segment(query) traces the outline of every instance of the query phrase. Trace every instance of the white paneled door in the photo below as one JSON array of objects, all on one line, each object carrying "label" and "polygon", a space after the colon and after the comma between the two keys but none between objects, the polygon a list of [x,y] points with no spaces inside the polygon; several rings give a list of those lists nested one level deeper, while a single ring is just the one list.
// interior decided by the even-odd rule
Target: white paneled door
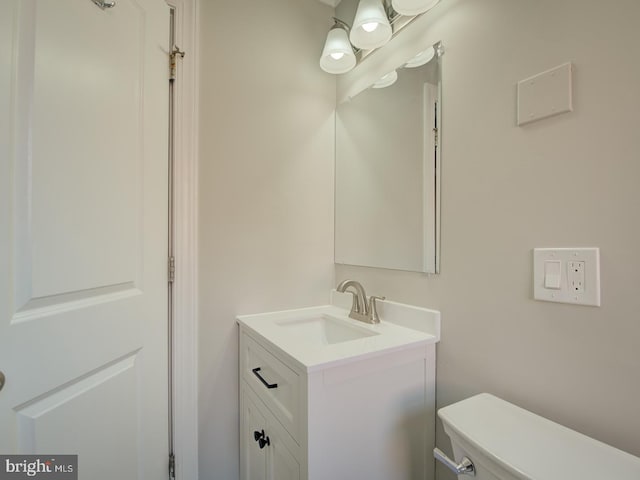
[{"label": "white paneled door", "polygon": [[115,0],[115,7],[102,9],[91,0],[2,0],[0,19],[0,369],[7,381],[0,393],[0,453],[79,454],[79,479],[161,479],[167,477],[167,256],[168,46],[169,10],[164,0]]}]

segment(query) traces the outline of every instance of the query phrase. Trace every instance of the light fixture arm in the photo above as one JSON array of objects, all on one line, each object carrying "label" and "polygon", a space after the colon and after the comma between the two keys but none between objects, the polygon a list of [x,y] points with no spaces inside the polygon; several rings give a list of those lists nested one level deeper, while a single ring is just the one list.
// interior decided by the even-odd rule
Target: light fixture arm
[{"label": "light fixture arm", "polygon": [[388,18],[391,23],[392,23],[401,15],[393,8],[391,0],[383,0],[383,5]]},{"label": "light fixture arm", "polygon": [[349,33],[351,28],[347,23],[335,17],[332,17],[333,21],[334,19],[334,24],[331,28],[331,29],[340,28],[344,29],[347,33]]}]

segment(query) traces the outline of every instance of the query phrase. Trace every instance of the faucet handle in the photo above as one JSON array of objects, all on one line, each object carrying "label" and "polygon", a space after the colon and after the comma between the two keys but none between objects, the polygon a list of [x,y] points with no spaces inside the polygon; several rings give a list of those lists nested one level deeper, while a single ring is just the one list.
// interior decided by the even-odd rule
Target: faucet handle
[{"label": "faucet handle", "polygon": [[360,313],[362,309],[361,308],[359,300],[355,291],[347,290],[343,293],[348,293],[352,294],[352,304],[350,313]]},{"label": "faucet handle", "polygon": [[373,296],[369,296],[369,312],[371,323],[380,323],[380,319],[379,315],[377,311],[377,307],[376,300],[384,301],[387,297]]}]

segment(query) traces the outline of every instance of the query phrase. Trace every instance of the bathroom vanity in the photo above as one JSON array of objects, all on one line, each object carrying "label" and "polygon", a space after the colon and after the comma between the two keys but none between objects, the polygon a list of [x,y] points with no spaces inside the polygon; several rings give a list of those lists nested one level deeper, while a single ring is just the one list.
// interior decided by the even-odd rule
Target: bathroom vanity
[{"label": "bathroom vanity", "polygon": [[[381,480],[433,479],[433,460],[430,453],[434,446],[435,424],[435,345],[439,338],[440,314],[436,311],[386,301],[379,304],[382,323],[371,325],[348,318],[348,309],[333,305],[238,317],[240,328],[241,475],[242,480],[351,480],[356,479]],[[334,303],[349,302],[348,295],[334,293]]]}]

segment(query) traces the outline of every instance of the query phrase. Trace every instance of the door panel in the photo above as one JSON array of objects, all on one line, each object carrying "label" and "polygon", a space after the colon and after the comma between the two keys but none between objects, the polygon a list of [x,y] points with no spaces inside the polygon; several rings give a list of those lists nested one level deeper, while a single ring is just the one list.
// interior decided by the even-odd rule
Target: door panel
[{"label": "door panel", "polygon": [[[82,472],[93,470],[108,470],[113,459],[118,458],[118,467],[122,473],[135,471],[138,461],[138,437],[129,435],[130,426],[136,422],[136,396],[131,397],[124,401],[120,398],[121,392],[130,392],[136,387],[138,374],[134,356],[130,356],[66,386],[61,389],[42,396],[36,400],[15,408],[17,416],[19,450],[23,452],[53,452],[79,455],[79,467]],[[95,405],[101,405],[100,415],[96,415]],[[110,452],[107,457],[101,452]]]},{"label": "door panel", "polygon": [[164,478],[167,470],[167,242],[168,8],[163,0],[119,0],[113,9],[101,10],[89,0],[6,0],[0,20],[0,366],[8,381],[0,396],[0,451],[4,453],[78,453],[83,477],[95,479],[120,478]]},{"label": "door panel", "polygon": [[144,34],[143,13],[128,0],[120,1],[112,11],[102,11],[85,0],[78,2],[40,2],[21,18],[20,29],[32,33],[33,39],[26,38],[18,54],[18,85],[22,86],[18,108],[25,109],[31,104],[30,121],[22,124],[17,132],[19,138],[27,140],[31,134],[28,159],[16,158],[16,229],[21,241],[16,244],[18,257],[32,259],[18,264],[16,284],[25,286],[21,297],[15,300],[18,311],[28,310],[33,300],[49,296],[48,305],[64,303],[70,293],[82,298],[92,297],[107,287],[136,288],[140,281],[141,255],[142,175],[143,72]]}]

